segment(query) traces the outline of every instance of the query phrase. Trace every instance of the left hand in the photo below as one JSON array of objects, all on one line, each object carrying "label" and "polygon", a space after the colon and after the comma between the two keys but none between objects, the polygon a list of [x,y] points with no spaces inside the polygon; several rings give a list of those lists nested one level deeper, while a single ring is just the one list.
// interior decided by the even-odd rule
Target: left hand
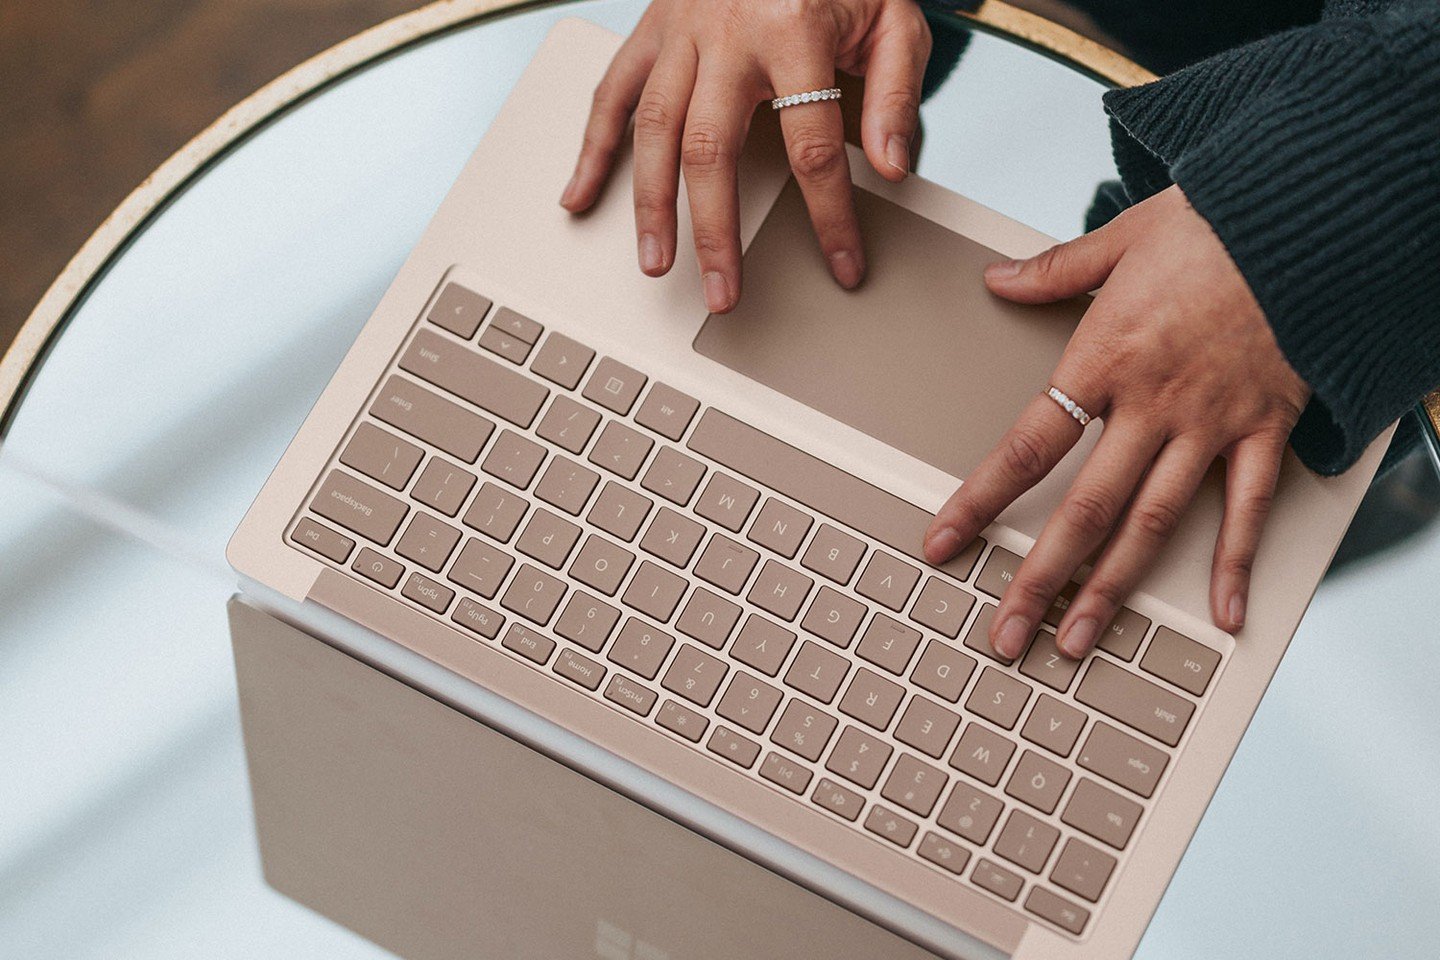
[{"label": "left hand", "polygon": [[[1021,303],[1051,302],[1099,288],[1050,381],[1104,423],[1104,432],[1001,599],[990,638],[995,650],[1010,658],[1018,655],[1061,590],[1095,549],[1104,548],[1058,626],[1058,646],[1069,656],[1080,658],[1093,647],[1176,527],[1215,458],[1227,460],[1226,503],[1212,565],[1211,608],[1215,624],[1232,633],[1244,624],[1251,569],[1276,484],[1285,443],[1311,391],[1289,365],[1248,285],[1209,224],[1191,208],[1179,186],[1173,186],[1128,210],[1100,229],[1027,260],[997,263],[986,270],[985,282],[996,295]],[[1082,426],[1044,392],[1043,383],[1015,425],[941,509],[925,537],[928,560],[941,563],[967,544],[1009,504],[1049,473],[1079,439]]]}]

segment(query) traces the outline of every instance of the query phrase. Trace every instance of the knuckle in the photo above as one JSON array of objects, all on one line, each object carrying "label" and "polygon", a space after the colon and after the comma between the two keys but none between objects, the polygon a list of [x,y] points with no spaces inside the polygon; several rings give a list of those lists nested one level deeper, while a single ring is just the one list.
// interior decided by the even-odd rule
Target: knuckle
[{"label": "knuckle", "polygon": [[1033,259],[1032,268],[1041,274],[1062,273],[1071,256],[1069,244],[1057,244],[1047,249]]},{"label": "knuckle", "polygon": [[634,206],[637,213],[649,219],[657,219],[674,213],[676,199],[674,193],[651,185],[643,186],[637,185],[634,190]]},{"label": "knuckle", "polygon": [[1275,494],[1274,486],[1267,484],[1257,483],[1243,495],[1241,507],[1247,520],[1255,523],[1267,516],[1273,505]]},{"label": "knuckle", "polygon": [[711,262],[715,259],[727,253],[731,245],[731,240],[720,231],[713,228],[696,225],[694,232],[694,245],[700,257],[702,262]]},{"label": "knuckle", "polygon": [[1168,538],[1178,526],[1182,515],[1181,509],[1169,500],[1157,498],[1149,498],[1136,503],[1132,511],[1132,521],[1135,527],[1152,540],[1163,540]]},{"label": "knuckle", "polygon": [[795,136],[790,145],[789,152],[790,164],[796,175],[802,179],[813,180],[823,179],[837,172],[843,157],[840,145],[831,138],[813,134]]},{"label": "knuckle", "polygon": [[1010,433],[1001,449],[1002,462],[1007,472],[1013,477],[1025,479],[1035,478],[1045,472],[1049,444],[1039,433],[1031,429],[1017,428]]},{"label": "knuckle", "polygon": [[1057,590],[1049,585],[1040,574],[1032,574],[1028,576],[1017,576],[1007,589],[1005,599],[1021,610],[1029,612],[1038,612],[1047,609],[1056,596]]},{"label": "knuckle", "polygon": [[1128,597],[1129,590],[1126,585],[1112,576],[1093,576],[1086,584],[1085,589],[1092,598],[1108,611],[1113,611],[1118,609]]},{"label": "knuckle", "polygon": [[681,153],[682,165],[689,171],[711,171],[721,168],[729,160],[729,152],[723,139],[716,128],[709,124],[696,124],[685,131]]},{"label": "knuckle", "polygon": [[1093,540],[1102,536],[1110,529],[1119,513],[1120,504],[1113,494],[1101,487],[1074,489],[1064,502],[1063,508],[1066,521],[1085,536]]},{"label": "knuckle", "polygon": [[1218,564],[1220,572],[1228,577],[1246,580],[1250,578],[1253,568],[1255,557],[1255,553],[1249,550],[1232,551],[1227,552],[1220,560]]},{"label": "knuckle", "polygon": [[664,96],[648,90],[642,97],[635,111],[634,118],[637,133],[657,133],[671,129],[674,125],[674,114]]},{"label": "knuckle", "polygon": [[920,104],[918,91],[908,88],[887,91],[880,99],[880,106],[887,112],[901,115],[907,118],[912,118],[918,115]]}]

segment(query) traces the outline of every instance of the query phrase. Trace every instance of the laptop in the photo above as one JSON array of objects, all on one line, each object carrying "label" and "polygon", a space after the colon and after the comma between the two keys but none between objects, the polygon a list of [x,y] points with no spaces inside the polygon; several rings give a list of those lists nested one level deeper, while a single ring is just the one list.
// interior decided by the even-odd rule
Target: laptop
[{"label": "laptop", "polygon": [[[1386,437],[1343,477],[1319,479],[1289,455],[1257,565],[1247,627],[1231,637],[1209,623],[1207,593],[1224,474],[1213,473],[1170,544],[1093,653],[1078,663],[1057,655],[1053,635],[1065,598],[1016,661],[1001,660],[985,639],[996,602],[1099,431],[951,562],[932,568],[919,550],[930,516],[1049,378],[1085,303],[1020,308],[985,294],[979,272],[990,259],[1034,255],[1050,238],[918,176],[890,185],[848,147],[871,271],[858,291],[840,291],[821,264],[773,122],[759,117],[740,168],[745,294],[733,314],[707,317],[689,253],[661,280],[634,268],[628,162],[618,169],[596,211],[574,219],[558,207],[594,87],[622,38],[577,19],[551,31],[233,537],[228,553],[250,603],[401,684],[454,710],[497,754],[473,754],[446,738],[454,762],[499,793],[464,822],[473,853],[453,883],[545,888],[554,896],[475,902],[493,955],[712,958],[740,956],[1118,958],[1132,955],[1370,479]],[[478,955],[480,942],[432,936],[456,911],[395,911],[387,944],[417,955]],[[379,695],[351,699],[347,730],[394,736]],[[392,822],[401,844],[433,846],[447,818],[433,809],[427,830]],[[319,885],[332,903],[376,876],[357,868]],[[418,780],[410,802],[446,785]],[[387,896],[411,904],[414,891],[395,883]],[[342,808],[363,805],[367,789],[353,788]],[[530,811],[519,847],[515,811]]]}]

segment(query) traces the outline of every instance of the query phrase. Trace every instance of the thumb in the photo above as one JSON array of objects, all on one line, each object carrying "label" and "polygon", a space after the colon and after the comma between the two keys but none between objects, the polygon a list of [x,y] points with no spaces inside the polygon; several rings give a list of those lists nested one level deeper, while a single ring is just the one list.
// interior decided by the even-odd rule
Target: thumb
[{"label": "thumb", "polygon": [[1046,303],[1086,293],[1103,285],[1126,248],[1113,223],[1073,240],[1056,245],[1029,259],[999,261],[986,268],[984,279],[991,292],[1006,299],[1022,303]]}]

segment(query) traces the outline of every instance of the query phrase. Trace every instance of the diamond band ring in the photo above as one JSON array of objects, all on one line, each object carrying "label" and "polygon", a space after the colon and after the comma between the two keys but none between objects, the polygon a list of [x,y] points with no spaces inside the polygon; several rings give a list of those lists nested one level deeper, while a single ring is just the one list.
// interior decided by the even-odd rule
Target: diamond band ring
[{"label": "diamond band ring", "polygon": [[1066,394],[1055,386],[1051,385],[1046,392],[1046,396],[1053,400],[1068,413],[1083,427],[1090,421],[1091,417],[1085,410]]},{"label": "diamond band ring", "polygon": [[771,102],[773,110],[778,110],[803,103],[841,99],[841,88],[833,87],[774,98]]}]

